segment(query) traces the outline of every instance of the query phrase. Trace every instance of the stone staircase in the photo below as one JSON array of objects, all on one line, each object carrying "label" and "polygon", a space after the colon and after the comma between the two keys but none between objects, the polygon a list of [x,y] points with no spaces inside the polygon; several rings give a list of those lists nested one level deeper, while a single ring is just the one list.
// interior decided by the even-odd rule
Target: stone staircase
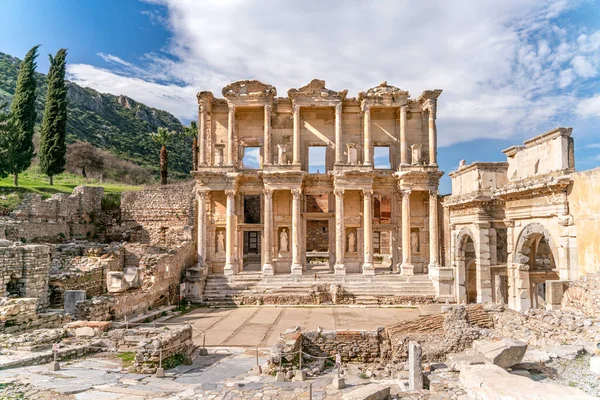
[{"label": "stone staircase", "polygon": [[208,275],[206,283],[203,304],[215,306],[230,306],[242,304],[291,304],[301,305],[331,303],[331,284],[339,287],[336,304],[372,305],[419,304],[435,302],[436,292],[432,283],[426,275],[417,275],[410,277],[406,277],[395,274],[386,274],[371,276],[353,275],[339,276],[328,274],[293,276],[287,275],[263,276],[259,273],[242,273],[234,276],[214,275]]}]

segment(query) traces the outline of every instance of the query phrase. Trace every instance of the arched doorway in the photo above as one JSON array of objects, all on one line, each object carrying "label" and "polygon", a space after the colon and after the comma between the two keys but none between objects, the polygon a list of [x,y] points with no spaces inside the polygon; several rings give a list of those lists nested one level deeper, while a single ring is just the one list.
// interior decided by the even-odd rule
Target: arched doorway
[{"label": "arched doorway", "polygon": [[517,250],[515,254],[516,262],[527,265],[529,276],[529,296],[531,303],[531,307],[535,308],[544,307],[546,300],[546,280],[559,280],[558,266],[556,263],[556,249],[555,244],[549,232],[540,223],[533,223],[526,226],[521,233],[517,245]]},{"label": "arched doorway", "polygon": [[458,268],[459,300],[464,300],[468,303],[477,303],[477,260],[475,248],[475,244],[473,240],[473,234],[471,230],[465,227],[459,232],[457,242],[457,247],[456,251]]}]

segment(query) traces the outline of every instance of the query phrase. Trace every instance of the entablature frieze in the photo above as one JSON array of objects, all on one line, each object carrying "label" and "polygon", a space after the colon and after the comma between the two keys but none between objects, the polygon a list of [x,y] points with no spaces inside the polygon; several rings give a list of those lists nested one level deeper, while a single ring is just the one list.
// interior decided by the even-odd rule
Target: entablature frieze
[{"label": "entablature frieze", "polygon": [[439,180],[444,173],[440,171],[435,166],[430,168],[423,168],[399,171],[394,174],[398,182],[398,188],[401,190],[419,190],[424,191],[437,190],[439,185]]},{"label": "entablature frieze", "polygon": [[289,190],[301,188],[303,184],[303,182],[306,172],[298,170],[291,170],[287,171],[260,171],[258,175],[262,177],[263,183],[265,188],[269,188],[275,190]]},{"label": "entablature frieze", "polygon": [[197,190],[208,190],[212,191],[231,190],[237,190],[240,174],[235,172],[221,172],[217,171],[207,172],[209,171],[201,172],[195,171],[193,175],[196,181]]},{"label": "entablature frieze", "polygon": [[528,198],[538,197],[554,193],[566,193],[567,188],[571,183],[571,178],[568,176],[550,176],[543,178],[532,178],[524,180],[510,182],[509,184],[495,190],[493,194],[507,201]]}]

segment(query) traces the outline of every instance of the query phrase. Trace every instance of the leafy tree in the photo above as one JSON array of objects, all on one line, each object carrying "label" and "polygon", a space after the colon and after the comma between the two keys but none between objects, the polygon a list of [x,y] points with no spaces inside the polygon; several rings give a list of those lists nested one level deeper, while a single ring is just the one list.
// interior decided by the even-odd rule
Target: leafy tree
[{"label": "leafy tree", "polygon": [[10,109],[12,119],[17,130],[10,145],[10,151],[8,154],[8,159],[4,161],[8,166],[9,173],[13,174],[13,184],[18,187],[18,174],[24,171],[30,166],[34,153],[33,137],[36,118],[35,101],[36,103],[36,79],[35,72],[36,64],[35,60],[38,54],[39,45],[36,45],[27,53],[20,65],[15,92]]},{"label": "leafy tree", "polygon": [[67,50],[63,48],[59,50],[53,58],[50,54],[50,67],[47,79],[48,85],[44,116],[42,126],[40,144],[40,167],[43,173],[48,174],[50,186],[53,184],[53,176],[64,172],[66,161],[66,145],[65,141],[66,135],[67,113],[67,88],[65,84],[65,69]]},{"label": "leafy tree", "polygon": [[154,141],[161,145],[160,156],[160,169],[161,185],[167,184],[168,166],[168,155],[167,151],[166,146],[171,140],[173,136],[173,132],[168,130],[167,128],[159,127],[157,132],[152,135]]},{"label": "leafy tree", "polygon": [[104,168],[104,159],[98,150],[90,144],[86,142],[77,141],[67,147],[66,160],[66,168],[68,172],[80,173],[86,179],[89,172],[101,172]]},{"label": "leafy tree", "polygon": [[193,138],[192,147],[192,160],[193,170],[197,170],[198,164],[198,145],[197,140],[198,130],[197,125],[195,121],[191,121],[189,127],[184,127],[183,133],[185,137],[189,137]]},{"label": "leafy tree", "polygon": [[[15,142],[15,140],[19,133],[17,126],[9,113],[0,113],[0,178],[5,178],[11,172],[10,157],[12,150],[12,146]],[[0,105],[1,110],[6,105]]]}]

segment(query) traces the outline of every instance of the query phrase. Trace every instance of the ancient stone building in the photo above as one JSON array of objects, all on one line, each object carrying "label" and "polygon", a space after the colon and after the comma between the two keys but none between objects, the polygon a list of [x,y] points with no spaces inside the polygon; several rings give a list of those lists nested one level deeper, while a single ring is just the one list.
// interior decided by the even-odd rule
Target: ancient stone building
[{"label": "ancient stone building", "polygon": [[357,98],[348,98],[346,90],[336,91],[326,88],[324,81],[315,79],[305,86],[288,90],[288,97],[278,97],[275,87],[256,81],[239,81],[222,88],[223,98],[215,98],[211,92],[199,92],[198,170],[194,172],[198,203],[198,263],[207,273],[231,275],[252,271],[265,275],[284,274],[299,275],[325,271],[337,275],[354,274],[373,275],[378,271],[393,271],[405,276],[428,273],[433,280],[440,276],[440,259],[438,209],[438,184],[442,174],[437,163],[436,103],[441,90],[427,90],[414,100],[408,92],[383,82],[378,86],[359,93]]},{"label": "ancient stone building", "polygon": [[[452,194],[443,201],[449,212],[450,259],[455,273],[455,290],[458,301],[474,302],[503,301],[516,310],[560,304],[563,282],[579,279],[583,274],[597,271],[600,248],[597,239],[597,220],[600,210],[593,194],[596,189],[599,170],[575,172],[574,147],[571,128],[557,128],[526,141],[521,146],[512,146],[504,151],[507,162],[487,163],[477,162],[467,166],[461,163],[458,170],[449,174],[452,179]],[[586,245],[578,252],[578,230],[587,233],[582,239]]]}]

